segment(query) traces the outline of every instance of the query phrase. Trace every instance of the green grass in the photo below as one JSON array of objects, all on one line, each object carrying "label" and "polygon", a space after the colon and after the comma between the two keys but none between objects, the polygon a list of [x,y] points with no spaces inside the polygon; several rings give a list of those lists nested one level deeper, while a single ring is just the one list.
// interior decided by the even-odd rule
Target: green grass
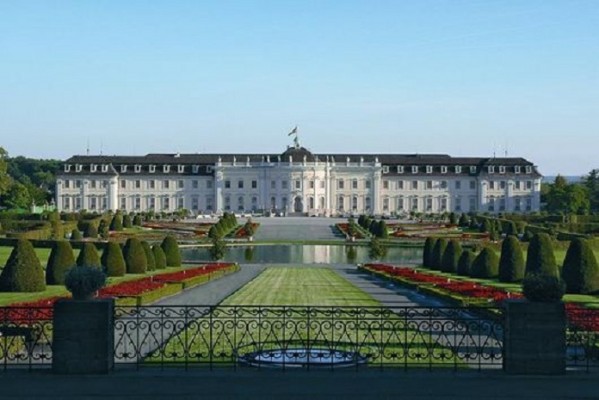
[{"label": "green grass", "polygon": [[[333,271],[325,268],[281,268],[273,267],[267,269],[252,281],[224,301],[208,314],[182,322],[186,329],[170,338],[167,343],[146,359],[146,363],[208,363],[233,364],[238,355],[260,350],[278,349],[284,346],[291,348],[321,347],[356,351],[370,355],[369,366],[402,366],[409,365],[433,367],[448,366],[463,368],[465,364],[448,348],[437,342],[426,332],[420,332],[413,321],[407,321],[381,307],[380,303]],[[346,306],[363,307],[358,314],[355,308],[342,308]]]}]

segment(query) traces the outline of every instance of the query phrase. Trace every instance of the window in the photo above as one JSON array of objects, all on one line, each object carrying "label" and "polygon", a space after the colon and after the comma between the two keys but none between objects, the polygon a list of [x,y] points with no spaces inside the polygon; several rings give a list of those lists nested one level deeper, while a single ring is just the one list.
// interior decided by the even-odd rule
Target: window
[{"label": "window", "polygon": [[433,171],[433,167],[431,166],[426,166],[426,172],[427,174],[431,174]]},{"label": "window", "polygon": [[499,166],[499,172],[500,174],[504,174],[506,171],[506,167],[504,166]]},{"label": "window", "polygon": [[517,211],[521,211],[521,201],[520,197],[515,197],[514,200],[514,210]]},{"label": "window", "polygon": [[295,180],[295,189],[301,189],[301,181],[299,180]]},{"label": "window", "polygon": [[315,185],[315,184],[314,180],[310,180],[309,183],[309,187],[310,189],[314,189]]},{"label": "window", "polygon": [[476,198],[472,197],[470,197],[469,200],[469,211],[472,212],[476,211]]},{"label": "window", "polygon": [[338,209],[339,211],[343,211],[344,209],[344,198],[343,196],[339,196],[338,199]]},{"label": "window", "polygon": [[75,187],[77,188],[81,188],[82,184],[82,181],[80,180],[76,180],[75,183]]},{"label": "window", "polygon": [[405,181],[401,180],[397,182],[397,189],[399,190],[403,190],[404,188],[404,182]]},{"label": "window", "polygon": [[366,189],[370,189],[371,187],[371,181],[369,180],[365,180],[365,187]]},{"label": "window", "polygon": [[358,181],[357,179],[353,179],[352,182],[352,189],[358,189]]},{"label": "window", "polygon": [[135,187],[136,189],[140,189],[141,187],[141,181],[139,180],[135,180]]},{"label": "window", "polygon": [[[199,173],[199,165],[193,165],[192,168],[192,173],[196,174]],[[197,199],[196,200],[197,202]]]},{"label": "window", "polygon": [[389,198],[385,198],[387,197],[383,198],[383,211],[388,211],[389,209]]},{"label": "window", "polygon": [[239,180],[238,183],[238,189],[243,189],[244,187],[244,182],[243,180]]},{"label": "window", "polygon": [[135,165],[134,169],[136,173],[140,173],[141,171],[141,165],[137,164],[138,165]]},{"label": "window", "polygon": [[253,196],[255,197],[252,197],[251,201],[252,205],[252,210],[255,211],[257,210],[258,206],[258,201],[257,197]]},{"label": "window", "polygon": [[64,197],[63,200],[63,208],[67,210],[69,210],[71,205],[70,198],[68,197]]},{"label": "window", "polygon": [[141,198],[139,197],[135,197],[134,202],[134,207],[136,210],[140,210],[141,208]]},{"label": "window", "polygon": [[441,181],[440,184],[441,189],[447,189],[448,185],[447,181]]},{"label": "window", "polygon": [[462,171],[462,167],[460,166],[455,166],[455,173],[460,174]]},{"label": "window", "polygon": [[82,170],[82,165],[80,164],[76,164],[75,168],[76,172],[81,172]]},{"label": "window", "polygon": [[526,189],[528,190],[532,190],[532,181],[528,180],[530,181],[526,181]]},{"label": "window", "polygon": [[257,189],[257,182],[256,180],[252,180],[251,183],[251,188],[253,189]]},{"label": "window", "polygon": [[170,187],[170,181],[168,180],[164,180],[163,183],[163,189],[169,189]]},{"label": "window", "polygon": [[339,179],[338,182],[338,189],[344,189],[344,181],[343,179]]},{"label": "window", "polygon": [[475,190],[476,188],[476,181],[474,180],[470,180],[469,185],[469,186],[471,190]]},{"label": "window", "polygon": [[96,172],[97,168],[97,165],[93,164],[91,164],[90,167],[90,172]]},{"label": "window", "polygon": [[356,211],[358,207],[358,198],[354,196],[353,198],[352,196],[352,210]]},{"label": "window", "polygon": [[371,207],[371,199],[370,197],[366,197],[365,200],[365,209],[366,211],[370,211]]},{"label": "window", "polygon": [[198,189],[199,185],[199,184],[198,180],[192,180],[192,188],[194,189]]},{"label": "window", "polygon": [[521,188],[521,182],[519,181],[515,181],[515,188],[516,190],[520,190]]},{"label": "window", "polygon": [[108,181],[106,180],[102,180],[102,188],[104,188],[104,189],[108,187]]},{"label": "window", "polygon": [[150,165],[149,167],[149,171],[150,173],[154,173],[156,168],[156,166],[154,165]]},{"label": "window", "polygon": [[477,171],[477,167],[475,166],[470,166],[470,172],[471,174],[475,174]]},{"label": "window", "polygon": [[443,197],[442,197],[440,201],[440,210],[442,211],[446,211],[447,209],[447,198]]},{"label": "window", "polygon": [[97,201],[96,197],[90,197],[90,207],[89,205],[90,210],[96,210],[97,206]]},{"label": "window", "polygon": [[432,190],[433,188],[433,182],[431,180],[427,180],[426,183],[426,189],[428,190]]},{"label": "window", "polygon": [[231,185],[231,184],[230,180],[225,180],[224,182],[224,186],[226,189],[230,189]]},{"label": "window", "polygon": [[459,181],[455,181],[455,188],[456,190],[460,190],[461,188],[461,181],[457,180]]},{"label": "window", "polygon": [[320,182],[320,188],[323,189],[325,188],[325,182],[326,181],[322,180]]},{"label": "window", "polygon": [[426,199],[425,208],[428,212],[432,211],[433,199],[431,197],[427,197]]},{"label": "window", "polygon": [[126,209],[126,199],[125,197],[121,197],[120,200],[120,209]]},{"label": "window", "polygon": [[104,197],[101,198],[101,208],[102,210],[106,210],[108,207],[107,208],[108,202],[108,198],[104,196]]},{"label": "window", "polygon": [[242,196],[238,197],[238,209],[239,211],[243,211],[244,209],[244,198],[245,197]]},{"label": "window", "polygon": [[70,189],[70,180],[66,179],[64,182],[64,188],[68,189],[69,187]]},{"label": "window", "polygon": [[411,200],[411,210],[416,211],[418,210],[418,199],[417,197],[413,197]]},{"label": "window", "polygon": [[284,180],[281,183],[282,190],[283,189],[288,189],[288,181]]},{"label": "window", "polygon": [[441,173],[443,174],[447,173],[447,166],[441,166]]},{"label": "window", "polygon": [[384,166],[383,165],[382,170],[384,174],[389,173],[389,166]]},{"label": "window", "polygon": [[178,165],[178,173],[183,173],[184,171],[184,165]]},{"label": "window", "polygon": [[90,180],[90,188],[95,189],[96,187],[96,180]]},{"label": "window", "polygon": [[184,198],[182,197],[180,197],[176,200],[178,200],[177,204],[177,208],[179,209],[183,209],[185,208],[184,205]]},{"label": "window", "polygon": [[207,180],[206,183],[206,188],[208,189],[212,189],[213,187],[213,181],[211,180]]},{"label": "window", "polygon": [[532,167],[530,166],[526,166],[525,169],[527,174],[528,174],[532,173]]},{"label": "window", "polygon": [[207,197],[206,200],[206,210],[211,211],[213,210],[213,198],[211,197]]},{"label": "window", "polygon": [[123,173],[127,172],[127,165],[121,165],[121,173]]},{"label": "window", "polygon": [[397,166],[397,173],[404,173],[404,167],[402,166]]},{"label": "window", "polygon": [[506,202],[505,198],[500,198],[499,205],[499,211],[505,211],[506,206]]},{"label": "window", "polygon": [[320,209],[324,209],[325,207],[325,199],[324,197],[320,197],[319,201],[319,205]]},{"label": "window", "polygon": [[413,190],[417,190],[418,188],[418,181],[414,180],[415,181],[412,181],[411,185],[411,189]]},{"label": "window", "polygon": [[287,197],[282,197],[282,202],[281,200],[282,206],[285,209],[287,209],[287,206],[288,202]]},{"label": "window", "polygon": [[178,180],[177,187],[179,189],[183,189],[184,187],[184,181],[182,180]]},{"label": "window", "polygon": [[396,200],[397,210],[401,210],[400,211],[404,209],[404,198],[402,197],[398,197]]},{"label": "window", "polygon": [[490,174],[494,173],[494,166],[488,166],[488,173]]},{"label": "window", "polygon": [[456,211],[460,211],[462,210],[461,205],[462,200],[460,196],[456,196],[455,200],[454,209]]},{"label": "window", "polygon": [[493,181],[489,181],[489,188],[490,190],[494,190],[495,188],[495,182]]},{"label": "window", "polygon": [[495,198],[491,197],[488,201],[488,211],[492,212],[495,211]]},{"label": "window", "polygon": [[163,197],[162,200],[162,209],[165,210],[169,210],[170,208],[170,198],[168,197]]},{"label": "window", "polygon": [[505,189],[506,187],[506,181],[500,181],[500,189]]},{"label": "window", "polygon": [[126,182],[125,180],[121,180],[120,183],[120,187],[123,189],[127,188],[126,187]]},{"label": "window", "polygon": [[154,197],[150,197],[148,200],[148,208],[153,210],[154,208],[155,210],[155,204],[156,202]]},{"label": "window", "polygon": [[273,180],[271,182],[271,190],[277,189],[276,188],[276,182],[277,181]]},{"label": "window", "polygon": [[388,190],[389,188],[389,181],[387,180],[383,180],[383,189]]},{"label": "window", "polygon": [[166,173],[170,172],[170,166],[168,165],[163,165],[163,172]]},{"label": "window", "polygon": [[82,207],[82,201],[81,197],[75,197],[75,208],[76,210],[80,210]]},{"label": "window", "polygon": [[194,210],[194,211],[199,209],[199,200],[197,196],[193,196],[191,200],[191,209]]},{"label": "window", "polygon": [[412,166],[411,170],[413,171],[411,172],[415,174],[418,173],[418,166]]},{"label": "window", "polygon": [[224,198],[224,207],[226,211],[229,211],[231,208],[231,203],[229,195]]},{"label": "window", "polygon": [[64,171],[66,172],[70,172],[70,168],[71,166],[67,164],[65,164],[64,167]]}]

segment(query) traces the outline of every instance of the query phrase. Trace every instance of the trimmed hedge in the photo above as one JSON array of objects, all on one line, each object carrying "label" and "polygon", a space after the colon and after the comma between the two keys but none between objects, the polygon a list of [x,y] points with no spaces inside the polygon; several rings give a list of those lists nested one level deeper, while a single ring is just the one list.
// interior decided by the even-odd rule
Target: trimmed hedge
[{"label": "trimmed hedge", "polygon": [[525,264],[523,253],[519,241],[515,236],[509,235],[503,241],[499,266],[499,272],[498,277],[500,282],[519,282],[524,278]]},{"label": "trimmed hedge", "polygon": [[559,277],[558,269],[550,236],[544,233],[537,233],[531,240],[528,249],[525,275],[534,274],[548,275],[550,276]]},{"label": "trimmed hedge", "polygon": [[423,255],[423,266],[429,268],[433,267],[432,266],[433,252],[437,239],[432,237],[427,237],[424,244]]},{"label": "trimmed hedge", "polygon": [[77,258],[76,263],[79,266],[83,266],[96,267],[101,268],[102,263],[101,262],[99,254],[97,249],[93,243],[85,243]]},{"label": "trimmed hedge", "polygon": [[65,240],[60,240],[55,242],[54,246],[49,257],[46,268],[46,284],[51,285],[63,285],[66,271],[76,265],[73,250],[71,244]]},{"label": "trimmed hedge", "polygon": [[444,238],[439,238],[435,244],[432,255],[431,264],[431,268],[437,270],[441,270],[442,266],[443,255],[447,246],[447,240]]},{"label": "trimmed hedge", "polygon": [[147,271],[152,271],[156,269],[155,260],[151,247],[147,241],[142,241],[141,244],[143,248],[146,255],[147,265]]},{"label": "trimmed hedge", "polygon": [[14,247],[0,276],[0,291],[9,292],[37,292],[44,291],[46,288],[44,273],[33,246],[28,240],[20,239]]},{"label": "trimmed hedge", "polygon": [[181,266],[181,258],[179,249],[177,241],[173,236],[166,236],[162,242],[161,246],[165,254],[167,267],[177,267]]},{"label": "trimmed hedge", "polygon": [[592,249],[588,241],[583,239],[575,239],[570,244],[564,262],[562,270],[562,278],[566,285],[566,292],[574,294],[589,294],[599,292],[599,267]]},{"label": "trimmed hedge", "polygon": [[110,224],[110,230],[113,231],[122,231],[123,229],[123,218],[121,213],[117,212],[112,219],[111,223]]},{"label": "trimmed hedge", "polygon": [[126,272],[126,265],[122,250],[120,245],[116,242],[109,242],[104,250],[102,255],[101,262],[106,272],[107,276],[113,277],[120,276],[124,276]]},{"label": "trimmed hedge", "polygon": [[126,243],[123,252],[124,258],[126,263],[127,273],[135,274],[144,273],[147,271],[147,260],[145,252],[143,247],[139,239],[135,238],[129,238]]},{"label": "trimmed hedge", "polygon": [[155,244],[152,248],[152,252],[154,257],[155,263],[155,269],[162,269],[166,268],[166,257],[163,250],[161,246],[157,244]]},{"label": "trimmed hedge", "polygon": [[442,266],[441,270],[444,272],[454,273],[457,272],[458,265],[459,259],[463,250],[461,244],[456,240],[451,240],[448,244],[444,252],[442,259]]},{"label": "trimmed hedge", "polygon": [[475,259],[471,267],[471,277],[476,278],[494,278],[498,276],[498,270],[499,260],[494,250],[487,247],[485,247],[478,255]]},{"label": "trimmed hedge", "polygon": [[466,276],[470,276],[471,272],[471,268],[473,263],[476,258],[476,256],[474,252],[470,250],[464,250],[462,253],[458,262],[457,273],[459,275]]}]

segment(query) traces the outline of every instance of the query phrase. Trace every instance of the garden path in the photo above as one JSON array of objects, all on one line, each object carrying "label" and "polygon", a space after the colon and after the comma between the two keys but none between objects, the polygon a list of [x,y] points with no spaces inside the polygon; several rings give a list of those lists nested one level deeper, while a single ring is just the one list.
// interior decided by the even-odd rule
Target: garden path
[{"label": "garden path", "polygon": [[261,224],[254,237],[257,241],[275,241],[288,240],[292,241],[323,240],[332,240],[339,239],[332,228],[337,222],[346,222],[346,219],[326,218],[315,217],[311,218],[303,217],[261,217],[253,220]]}]

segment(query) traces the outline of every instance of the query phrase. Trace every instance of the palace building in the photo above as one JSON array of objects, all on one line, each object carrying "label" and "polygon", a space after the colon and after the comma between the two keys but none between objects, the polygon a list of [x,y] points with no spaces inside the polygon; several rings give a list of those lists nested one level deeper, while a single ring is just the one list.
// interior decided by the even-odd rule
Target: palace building
[{"label": "palace building", "polygon": [[226,211],[239,213],[252,212],[272,212],[299,215],[314,215],[331,216],[352,214],[401,215],[411,212],[430,213],[456,212],[525,213],[539,211],[541,176],[534,164],[522,158],[453,157],[440,154],[314,154],[298,144],[296,137],[295,144],[280,154],[150,154],[143,156],[107,156],[101,155],[73,156],[67,160],[57,178],[56,203],[60,211],[88,210],[100,212],[108,210],[171,212],[180,209],[188,209],[193,215],[220,213]]}]

